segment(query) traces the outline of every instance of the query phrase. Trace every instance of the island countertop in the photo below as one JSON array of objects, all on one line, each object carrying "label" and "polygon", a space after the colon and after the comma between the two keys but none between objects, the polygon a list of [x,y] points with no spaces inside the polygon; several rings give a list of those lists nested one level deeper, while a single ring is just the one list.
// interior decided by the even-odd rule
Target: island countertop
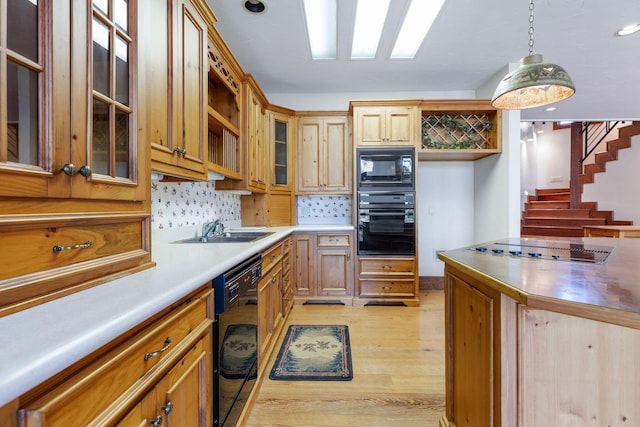
[{"label": "island countertop", "polygon": [[[525,305],[625,326],[640,329],[640,239],[588,238],[511,238],[439,253],[439,258],[447,264],[457,268],[473,277],[482,279],[489,286]],[[565,247],[569,245],[577,250],[582,247],[611,249],[604,263],[590,262],[529,256],[526,252],[518,256],[506,252],[498,253],[480,248],[494,248],[496,243],[518,245],[526,247]]]}]

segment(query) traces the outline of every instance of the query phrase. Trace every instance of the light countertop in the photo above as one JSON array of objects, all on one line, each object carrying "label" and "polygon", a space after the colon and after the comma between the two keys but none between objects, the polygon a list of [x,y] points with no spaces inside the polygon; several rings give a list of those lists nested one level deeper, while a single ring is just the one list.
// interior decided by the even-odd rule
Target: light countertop
[{"label": "light countertop", "polygon": [[190,244],[173,244],[172,241],[192,237],[196,231],[190,228],[153,231],[152,258],[156,263],[156,267],[123,277],[46,303],[29,309],[0,318],[0,406],[4,405],[137,325],[247,258],[265,249],[295,231],[343,231],[354,230],[354,226],[326,225],[305,225],[294,227],[277,227],[266,229],[275,233],[254,243]]}]

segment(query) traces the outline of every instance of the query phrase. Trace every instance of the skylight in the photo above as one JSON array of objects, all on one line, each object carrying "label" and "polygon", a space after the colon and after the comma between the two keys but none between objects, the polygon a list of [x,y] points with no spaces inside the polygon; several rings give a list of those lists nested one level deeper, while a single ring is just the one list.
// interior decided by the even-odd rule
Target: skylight
[{"label": "skylight", "polygon": [[412,0],[408,10],[406,16],[390,57],[396,59],[412,59],[416,54],[439,12],[443,5],[445,0],[435,0],[431,1],[419,0]]},{"label": "skylight", "polygon": [[371,59],[375,58],[389,6],[390,0],[358,0],[357,5],[352,47],[351,56],[352,59]]},{"label": "skylight", "polygon": [[[337,0],[303,0],[305,16],[312,59],[337,59]],[[372,59],[376,57],[387,15],[392,3],[390,0],[358,0],[357,2],[351,53],[351,59]],[[446,0],[411,0],[392,52],[389,58],[396,59],[413,59]],[[394,2],[394,7],[402,7],[402,2]],[[391,21],[390,25],[396,24]]]},{"label": "skylight", "polygon": [[304,8],[312,59],[337,59],[337,0],[304,0]]}]

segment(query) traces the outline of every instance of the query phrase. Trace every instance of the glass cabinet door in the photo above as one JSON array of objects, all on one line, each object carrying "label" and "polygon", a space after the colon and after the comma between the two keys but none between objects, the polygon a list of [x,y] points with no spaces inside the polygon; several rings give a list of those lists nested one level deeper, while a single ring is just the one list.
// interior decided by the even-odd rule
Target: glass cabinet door
[{"label": "glass cabinet door", "polygon": [[274,185],[283,185],[285,186],[289,184],[288,179],[288,122],[276,119],[274,122],[274,132],[275,136],[274,143]]},{"label": "glass cabinet door", "polygon": [[49,190],[41,183],[52,176],[52,153],[50,129],[50,110],[46,108],[47,102],[52,102],[51,74],[51,61],[45,46],[47,34],[51,34],[51,26],[42,0],[12,0],[0,2],[0,22],[6,22],[6,26],[0,26],[0,174],[0,195],[11,195],[19,191],[29,195],[45,195]]}]

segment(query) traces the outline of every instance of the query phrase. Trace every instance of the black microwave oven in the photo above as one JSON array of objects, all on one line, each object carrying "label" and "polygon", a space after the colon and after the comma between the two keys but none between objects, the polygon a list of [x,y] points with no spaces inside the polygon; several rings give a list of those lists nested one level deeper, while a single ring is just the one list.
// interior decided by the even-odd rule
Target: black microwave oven
[{"label": "black microwave oven", "polygon": [[415,151],[413,147],[377,147],[375,148],[357,148],[356,153],[357,183],[357,191],[411,191],[415,190]]}]

